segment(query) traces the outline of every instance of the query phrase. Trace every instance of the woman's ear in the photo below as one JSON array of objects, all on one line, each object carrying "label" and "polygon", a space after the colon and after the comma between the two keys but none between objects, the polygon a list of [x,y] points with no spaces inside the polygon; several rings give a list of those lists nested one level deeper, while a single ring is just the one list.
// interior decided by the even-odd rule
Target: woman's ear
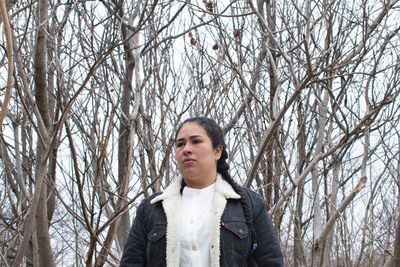
[{"label": "woman's ear", "polygon": [[214,150],[215,155],[215,159],[217,162],[220,158],[222,154],[223,149],[222,145],[218,145]]}]

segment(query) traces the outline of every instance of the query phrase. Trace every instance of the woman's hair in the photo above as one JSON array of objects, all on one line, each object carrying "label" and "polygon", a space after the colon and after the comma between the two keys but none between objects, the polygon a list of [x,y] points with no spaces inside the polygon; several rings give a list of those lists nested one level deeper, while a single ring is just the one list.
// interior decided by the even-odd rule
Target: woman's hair
[{"label": "woman's hair", "polygon": [[227,162],[228,154],[226,150],[226,146],[223,133],[221,129],[217,123],[212,119],[205,117],[193,117],[188,119],[187,119],[180,124],[176,131],[175,140],[183,124],[191,122],[196,123],[204,129],[211,140],[214,149],[221,145],[222,147],[222,151],[221,156],[217,163],[217,172],[221,174],[222,178],[230,184],[236,193],[238,193],[241,197],[241,201],[248,226],[251,234],[252,243],[251,250],[255,249],[254,245],[256,241],[255,231],[252,218],[252,214],[250,204],[244,191],[238,184],[234,181],[229,172],[229,166]]}]

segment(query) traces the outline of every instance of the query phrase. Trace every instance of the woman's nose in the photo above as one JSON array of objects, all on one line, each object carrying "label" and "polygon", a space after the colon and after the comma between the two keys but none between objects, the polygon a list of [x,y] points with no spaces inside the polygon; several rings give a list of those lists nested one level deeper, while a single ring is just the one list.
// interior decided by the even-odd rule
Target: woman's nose
[{"label": "woman's nose", "polygon": [[186,144],[183,149],[183,154],[186,155],[191,153],[191,148],[189,144]]}]

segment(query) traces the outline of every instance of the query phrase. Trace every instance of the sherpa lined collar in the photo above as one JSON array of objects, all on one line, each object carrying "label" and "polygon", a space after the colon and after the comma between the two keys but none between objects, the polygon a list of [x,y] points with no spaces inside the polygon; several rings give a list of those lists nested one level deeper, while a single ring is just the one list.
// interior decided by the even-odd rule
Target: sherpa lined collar
[{"label": "sherpa lined collar", "polygon": [[[226,199],[239,199],[241,198],[239,194],[237,194],[229,183],[225,181],[219,173],[217,173],[217,178],[215,184],[215,192],[217,193]],[[173,196],[180,195],[180,191],[182,182],[182,176],[180,176],[164,190],[163,193],[151,200],[151,204],[161,201]]]}]

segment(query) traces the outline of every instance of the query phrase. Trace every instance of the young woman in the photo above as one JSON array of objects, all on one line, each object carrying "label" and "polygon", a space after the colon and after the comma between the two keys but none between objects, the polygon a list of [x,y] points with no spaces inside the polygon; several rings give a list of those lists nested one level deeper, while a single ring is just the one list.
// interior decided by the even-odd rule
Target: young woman
[{"label": "young woman", "polygon": [[257,194],[236,184],[229,173],[229,168],[226,161],[228,156],[222,130],[212,118],[196,117],[184,121],[177,130],[175,139],[176,145],[176,160],[181,175],[161,193],[157,193],[143,201],[139,206],[128,238],[124,250],[120,266],[178,267],[189,267],[194,266],[208,267],[283,266],[283,257],[279,242],[267,213],[264,200]]}]

